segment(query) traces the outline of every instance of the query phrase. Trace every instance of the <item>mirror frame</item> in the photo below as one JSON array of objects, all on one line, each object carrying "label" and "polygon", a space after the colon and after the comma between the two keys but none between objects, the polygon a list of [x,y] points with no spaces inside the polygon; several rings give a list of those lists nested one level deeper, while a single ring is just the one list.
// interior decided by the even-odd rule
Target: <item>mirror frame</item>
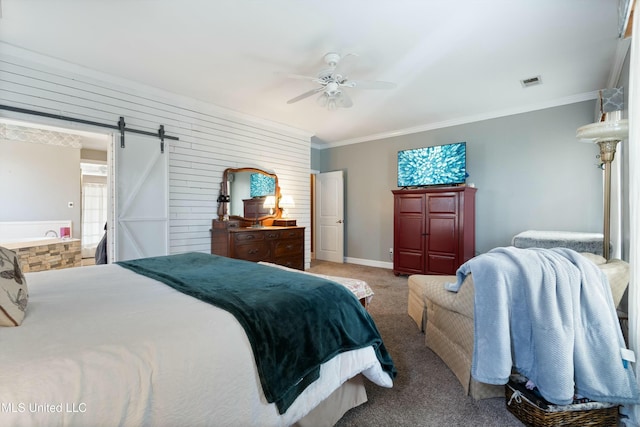
[{"label": "mirror frame", "polygon": [[274,209],[274,214],[255,218],[246,218],[240,215],[228,215],[228,202],[224,202],[223,216],[218,219],[222,221],[225,215],[232,220],[239,220],[244,223],[248,222],[253,224],[257,221],[264,225],[268,225],[281,216],[281,211],[279,207],[280,189],[278,182],[278,178],[276,174],[265,171],[261,169],[250,167],[245,167],[243,168],[226,168],[223,173],[223,178],[220,195],[225,196],[233,197],[233,194],[229,194],[230,189],[228,180],[229,174],[239,173],[243,172],[258,173],[274,178],[275,182],[275,190],[276,206]]}]

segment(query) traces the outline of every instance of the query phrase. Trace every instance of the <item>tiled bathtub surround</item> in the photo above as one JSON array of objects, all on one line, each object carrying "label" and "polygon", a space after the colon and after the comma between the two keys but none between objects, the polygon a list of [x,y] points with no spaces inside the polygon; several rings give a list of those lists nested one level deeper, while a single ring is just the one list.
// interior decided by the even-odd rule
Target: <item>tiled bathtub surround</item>
[{"label": "tiled bathtub surround", "polygon": [[58,269],[81,266],[81,239],[43,239],[25,242],[7,243],[2,246],[12,250],[17,254],[22,272],[34,272],[54,269]]}]

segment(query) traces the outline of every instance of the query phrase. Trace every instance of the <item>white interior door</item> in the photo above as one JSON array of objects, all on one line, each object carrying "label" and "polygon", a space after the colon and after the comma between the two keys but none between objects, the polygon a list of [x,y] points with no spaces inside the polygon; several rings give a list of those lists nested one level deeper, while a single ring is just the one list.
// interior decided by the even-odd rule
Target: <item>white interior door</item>
[{"label": "white interior door", "polygon": [[168,254],[168,152],[165,140],[165,152],[161,153],[158,139],[127,133],[125,137],[125,148],[121,148],[118,134],[113,145],[114,157],[114,204],[113,208],[114,224],[114,257],[116,261],[164,255]]},{"label": "white interior door", "polygon": [[316,259],[330,261],[340,263],[344,263],[344,204],[343,171],[333,171],[335,172],[320,173],[316,177]]}]

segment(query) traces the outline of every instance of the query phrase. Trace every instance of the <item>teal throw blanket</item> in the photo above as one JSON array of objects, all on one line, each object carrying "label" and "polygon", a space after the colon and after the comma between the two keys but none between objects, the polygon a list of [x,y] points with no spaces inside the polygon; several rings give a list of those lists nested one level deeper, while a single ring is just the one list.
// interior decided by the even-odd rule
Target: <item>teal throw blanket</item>
[{"label": "teal throw blanket", "polygon": [[245,330],[252,347],[263,390],[268,402],[276,403],[280,413],[284,413],[302,391],[319,377],[320,366],[341,352],[373,346],[384,371],[394,379],[396,375],[395,366],[383,343],[374,321],[351,292],[340,284],[314,276],[204,253],[188,253],[118,262],[121,266],[164,283],[181,292],[226,310],[233,314]]}]

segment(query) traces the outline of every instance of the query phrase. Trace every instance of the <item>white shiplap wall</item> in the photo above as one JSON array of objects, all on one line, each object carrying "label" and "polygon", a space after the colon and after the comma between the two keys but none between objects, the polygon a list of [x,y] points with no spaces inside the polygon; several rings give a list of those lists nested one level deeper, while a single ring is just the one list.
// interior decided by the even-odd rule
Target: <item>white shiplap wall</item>
[{"label": "white shiplap wall", "polygon": [[[115,125],[121,115],[125,117],[126,127],[155,132],[162,123],[168,135],[179,137],[179,141],[166,141],[166,150],[169,160],[170,254],[191,251],[209,252],[211,219],[217,216],[217,198],[224,169],[228,167],[257,167],[277,173],[282,193],[292,195],[297,206],[289,211],[299,224],[306,227],[306,266],[310,261],[310,133],[237,113],[209,104],[90,70],[0,43],[0,104]],[[104,133],[109,130],[0,110],[0,117],[5,117],[70,128],[97,131]],[[159,144],[148,148],[159,150]]]}]

